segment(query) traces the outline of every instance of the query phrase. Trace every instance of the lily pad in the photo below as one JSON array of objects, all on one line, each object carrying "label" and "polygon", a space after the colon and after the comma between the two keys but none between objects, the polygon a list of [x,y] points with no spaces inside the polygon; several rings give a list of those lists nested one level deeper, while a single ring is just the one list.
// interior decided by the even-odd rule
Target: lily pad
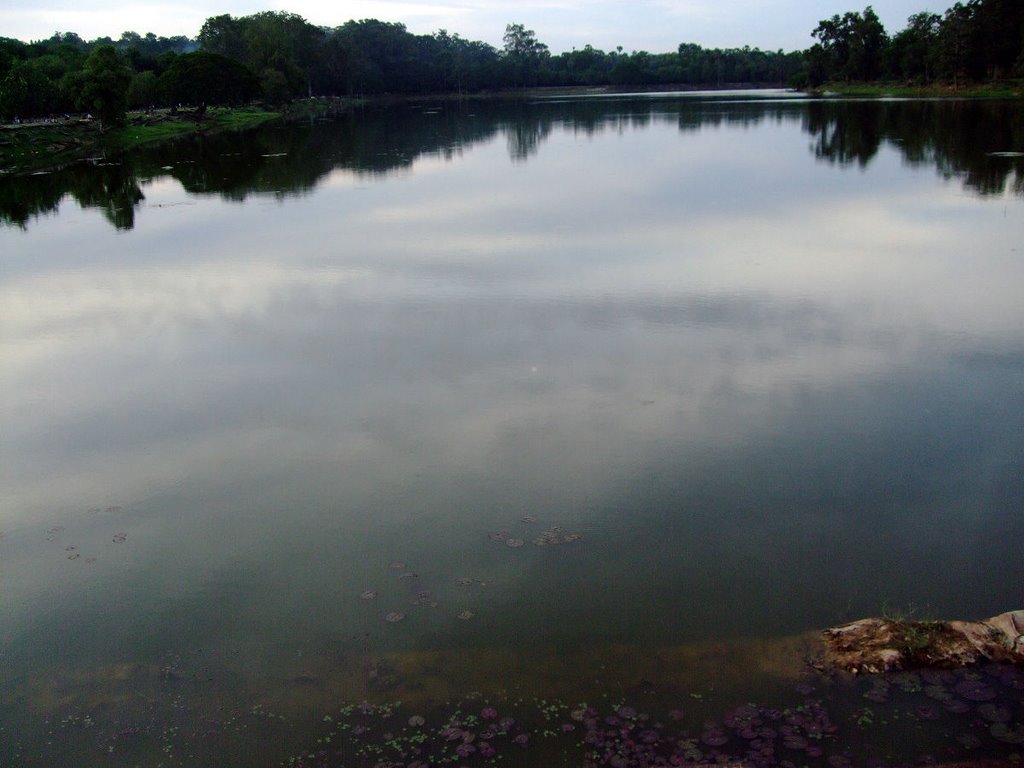
[{"label": "lily pad", "polygon": [[701,737],[701,741],[706,745],[712,747],[717,747],[725,745],[728,741],[728,736],[723,732],[719,730],[710,730],[704,732]]},{"label": "lily pad", "polygon": [[989,729],[992,736],[997,740],[1004,743],[1017,745],[1024,744],[1024,724],[1016,723],[1011,726],[1004,723],[995,723]]},{"label": "lily pad", "polygon": [[979,680],[969,679],[965,679],[958,683],[955,688],[956,693],[966,700],[977,702],[983,702],[992,700],[996,697],[996,693],[994,689]]},{"label": "lily pad", "polygon": [[511,548],[519,548],[524,546],[525,542],[523,539],[515,538],[510,538],[506,540],[506,545]]},{"label": "lily pad", "polygon": [[375,590],[366,590],[360,594],[360,599],[367,600],[372,600],[378,596],[378,592]]},{"label": "lily pad", "polygon": [[389,623],[396,623],[401,621],[405,618],[405,614],[400,612],[394,611],[385,615],[385,621]]},{"label": "lily pad", "polygon": [[943,702],[952,700],[954,698],[952,693],[947,690],[943,685],[929,685],[924,688],[925,695],[934,700]]},{"label": "lily pad", "polygon": [[1010,711],[1007,707],[994,704],[995,703],[986,703],[978,707],[978,713],[986,720],[992,723],[1008,723],[1011,719],[1011,715]]},{"label": "lily pad", "polygon": [[465,610],[458,614],[457,618],[464,621],[472,619],[475,614],[471,611]]}]

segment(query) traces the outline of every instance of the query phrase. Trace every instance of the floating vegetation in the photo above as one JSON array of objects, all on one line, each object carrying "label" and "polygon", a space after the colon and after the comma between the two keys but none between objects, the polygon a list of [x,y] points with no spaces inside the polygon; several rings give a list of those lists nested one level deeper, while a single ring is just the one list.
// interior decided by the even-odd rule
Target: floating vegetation
[{"label": "floating vegetation", "polygon": [[[708,696],[697,706],[681,691],[685,706],[667,696],[627,700],[602,693],[598,704],[480,693],[405,710],[400,702],[333,705],[306,724],[310,747],[291,757],[271,757],[265,764],[301,768],[487,768],[527,765],[585,766],[589,768],[654,768],[658,766],[713,765],[761,768],[840,768],[924,765],[975,758],[1015,765],[1024,740],[1019,691],[1004,683],[1002,670],[994,668],[978,672],[959,672],[938,683],[936,678],[887,676],[888,703],[849,711],[849,696],[876,686],[861,678],[837,676],[823,678],[817,685],[801,682],[787,692],[787,706],[750,702],[711,713]],[[164,708],[126,717],[123,711],[66,716],[60,722],[77,730],[83,743],[99,743],[101,750],[139,749],[146,738],[155,749],[169,748],[176,757],[198,750],[227,749],[251,739],[254,727],[270,739],[294,730],[299,723],[261,705],[244,706],[242,715],[225,712],[214,717],[184,708],[177,685],[194,677],[178,660],[169,666],[161,684],[175,695]],[[969,708],[970,715],[956,719],[917,685],[958,687],[965,681],[989,685],[997,698]],[[892,727],[906,718],[936,756],[893,751]],[[393,688],[396,672],[381,661],[367,671],[380,680],[367,690],[379,692]],[[166,765],[183,764],[161,757]],[[303,683],[313,678],[293,678]]]},{"label": "floating vegetation", "polygon": [[127,533],[123,532],[119,532],[114,535],[112,539],[113,543],[124,543],[127,537]]},{"label": "floating vegetation", "polygon": [[[535,535],[530,534],[530,540],[535,546],[542,547],[574,543],[583,539],[583,535],[579,533],[564,533],[563,528],[556,524]],[[518,548],[525,545],[527,539],[512,534],[506,531],[496,531],[488,534],[488,538],[492,541],[503,543],[512,548]],[[529,515],[521,518],[520,522],[529,525],[537,523],[538,518]]]},{"label": "floating vegetation", "polygon": [[472,619],[475,614],[469,610],[465,610],[458,614],[457,619],[465,621]]},{"label": "floating vegetation", "polygon": [[369,589],[362,592],[359,597],[363,600],[370,600],[374,599],[378,596],[378,592],[375,590]]},{"label": "floating vegetation", "polygon": [[540,536],[534,540],[534,544],[538,546],[542,546],[568,544],[582,540],[582,535],[577,533],[562,535],[562,528],[559,526],[554,526],[542,532]]},{"label": "floating vegetation", "polygon": [[406,570],[407,566],[404,562],[391,562],[388,567],[393,570],[398,570],[402,571]]},{"label": "floating vegetation", "polygon": [[984,720],[994,723],[1008,723],[1011,719],[1011,712],[1007,707],[990,703],[985,703],[978,707],[978,712]]},{"label": "floating vegetation", "polygon": [[1024,724],[1016,723],[1011,726],[1004,723],[995,723],[989,728],[990,733],[997,741],[1008,744],[1017,745],[1024,745]]},{"label": "floating vegetation", "polygon": [[405,614],[397,611],[393,611],[386,614],[384,618],[386,622],[391,623],[396,623],[401,621],[405,618]]},{"label": "floating vegetation", "polygon": [[966,700],[976,702],[981,702],[990,701],[996,697],[996,693],[994,689],[980,680],[973,678],[967,678],[958,683],[955,688],[956,693]]}]

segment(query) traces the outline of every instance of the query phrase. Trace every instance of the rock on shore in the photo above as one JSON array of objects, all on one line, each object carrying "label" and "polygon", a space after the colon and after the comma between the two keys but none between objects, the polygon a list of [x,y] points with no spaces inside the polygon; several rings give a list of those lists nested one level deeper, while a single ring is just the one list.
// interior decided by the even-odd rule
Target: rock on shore
[{"label": "rock on shore", "polygon": [[824,631],[826,658],[833,666],[855,673],[881,673],[921,667],[956,668],[967,666],[986,660],[1024,665],[1024,610],[1016,610],[982,621],[914,621],[883,618],[867,618]]}]

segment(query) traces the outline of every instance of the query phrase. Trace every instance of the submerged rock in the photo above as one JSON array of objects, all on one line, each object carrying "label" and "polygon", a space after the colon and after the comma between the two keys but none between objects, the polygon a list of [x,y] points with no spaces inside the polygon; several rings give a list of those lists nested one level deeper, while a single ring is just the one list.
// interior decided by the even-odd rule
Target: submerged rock
[{"label": "submerged rock", "polygon": [[967,666],[986,660],[1024,665],[1024,609],[1003,614],[984,621],[916,621],[875,618],[864,619],[825,631],[826,657],[834,666],[853,672],[879,673],[921,667],[956,668]]}]

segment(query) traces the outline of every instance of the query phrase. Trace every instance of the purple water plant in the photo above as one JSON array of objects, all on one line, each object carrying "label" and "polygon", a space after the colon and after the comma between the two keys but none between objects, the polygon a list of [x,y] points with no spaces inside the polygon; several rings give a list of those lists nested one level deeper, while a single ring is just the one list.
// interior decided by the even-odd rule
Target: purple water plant
[{"label": "purple water plant", "polygon": [[996,694],[995,690],[980,680],[968,678],[959,682],[955,687],[956,693],[965,699],[975,702],[982,702],[989,701],[995,698]]},{"label": "purple water plant", "polygon": [[998,705],[993,703],[986,703],[978,707],[978,714],[987,721],[994,723],[1008,723],[1011,719],[1011,712],[1007,707]]},{"label": "purple water plant", "polygon": [[710,747],[719,747],[725,745],[729,740],[728,736],[721,730],[716,728],[711,728],[703,731],[701,738],[701,742]]}]

